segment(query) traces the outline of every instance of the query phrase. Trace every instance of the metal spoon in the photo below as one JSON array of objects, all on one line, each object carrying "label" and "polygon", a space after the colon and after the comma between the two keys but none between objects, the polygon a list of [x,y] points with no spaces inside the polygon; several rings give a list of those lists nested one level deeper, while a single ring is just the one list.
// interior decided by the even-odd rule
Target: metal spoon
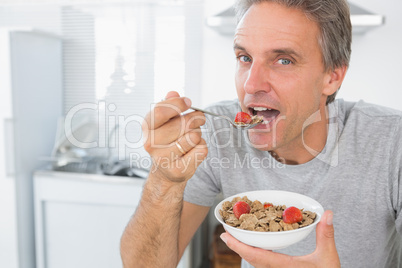
[{"label": "metal spoon", "polygon": [[208,114],[212,116],[219,117],[226,120],[233,126],[236,128],[240,129],[245,130],[252,128],[262,123],[263,121],[258,122],[253,124],[238,124],[233,120],[228,117],[223,115],[219,115],[199,108],[194,107],[190,107],[191,109],[202,112],[206,114]]}]

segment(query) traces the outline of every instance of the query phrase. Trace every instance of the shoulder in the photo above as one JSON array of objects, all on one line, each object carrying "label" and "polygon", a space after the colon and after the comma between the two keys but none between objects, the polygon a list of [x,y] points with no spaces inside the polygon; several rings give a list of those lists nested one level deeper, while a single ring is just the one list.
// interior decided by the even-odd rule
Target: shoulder
[{"label": "shoulder", "polygon": [[233,100],[222,101],[208,105],[205,109],[206,110],[219,115],[223,116],[224,118],[220,117],[216,117],[205,114],[207,121],[205,125],[204,124],[204,128],[209,129],[221,129],[225,127],[230,127],[230,125],[227,120],[223,119],[225,118],[233,120],[238,112],[241,111],[241,110],[238,99]]},{"label": "shoulder", "polygon": [[352,111],[360,112],[365,114],[366,116],[373,117],[392,117],[401,118],[402,116],[402,111],[401,111],[387,107],[365,102],[363,101],[359,101],[354,104],[353,107]]},{"label": "shoulder", "polygon": [[398,129],[402,123],[402,111],[401,111],[387,107],[365,102],[361,100],[357,102],[347,102],[343,100],[337,100],[335,105],[338,110],[338,119],[345,124],[352,123],[358,126],[358,125],[365,126],[369,128],[376,127],[381,127],[388,126],[393,128],[397,127]]},{"label": "shoulder", "polygon": [[208,105],[205,109],[212,112],[222,115],[229,116],[230,118],[235,117],[236,113],[240,111],[241,110],[238,99],[235,99],[231,100],[227,100],[218,102]]},{"label": "shoulder", "polygon": [[400,144],[402,143],[402,112],[397,110],[378,105],[367,103],[363,101],[353,102],[347,102],[340,100],[332,106],[332,112],[330,108],[330,114],[336,115],[337,119],[337,126],[339,141],[349,148],[357,148],[366,153],[376,150],[378,155],[388,154],[394,150],[401,150]]}]

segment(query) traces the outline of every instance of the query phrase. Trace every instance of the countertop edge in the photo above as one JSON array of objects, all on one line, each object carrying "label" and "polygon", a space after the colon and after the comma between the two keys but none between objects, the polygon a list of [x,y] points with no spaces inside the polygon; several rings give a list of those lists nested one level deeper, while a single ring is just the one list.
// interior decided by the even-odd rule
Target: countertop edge
[{"label": "countertop edge", "polygon": [[42,176],[51,177],[55,179],[87,181],[96,182],[108,183],[115,184],[129,184],[142,185],[145,183],[146,179],[118,176],[112,176],[100,174],[90,174],[86,173],[68,172],[61,171],[45,170],[36,170],[34,173],[34,177],[38,176]]}]

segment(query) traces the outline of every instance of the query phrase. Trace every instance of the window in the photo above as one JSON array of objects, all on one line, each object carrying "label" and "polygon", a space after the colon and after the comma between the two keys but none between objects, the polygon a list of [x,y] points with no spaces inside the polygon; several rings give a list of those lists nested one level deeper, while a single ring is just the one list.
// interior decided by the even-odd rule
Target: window
[{"label": "window", "polygon": [[[115,147],[120,159],[126,159],[133,152],[141,157],[146,155],[142,148],[141,120],[150,109],[152,104],[162,99],[168,91],[175,90],[194,99],[199,97],[201,86],[202,10],[202,0],[179,1],[175,0],[143,1],[78,1],[61,1],[57,4],[36,0],[24,5],[11,4],[0,7],[0,27],[27,27],[60,35],[63,39],[63,66],[64,110],[66,114],[74,110],[78,115],[92,110],[99,124],[99,145],[108,147],[108,140],[112,141],[110,146]],[[88,109],[75,110],[78,104],[84,107],[88,102]],[[99,109],[95,112],[94,103]],[[117,125],[119,131],[113,132]]]}]

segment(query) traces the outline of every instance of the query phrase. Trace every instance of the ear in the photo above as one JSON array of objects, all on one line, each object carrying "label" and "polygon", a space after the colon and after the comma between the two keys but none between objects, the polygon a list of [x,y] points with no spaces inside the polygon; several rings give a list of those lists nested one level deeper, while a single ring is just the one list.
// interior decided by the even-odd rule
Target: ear
[{"label": "ear", "polygon": [[329,70],[324,81],[324,85],[323,94],[329,96],[336,92],[340,87],[343,81],[347,71],[347,66],[345,65],[332,70]]}]

